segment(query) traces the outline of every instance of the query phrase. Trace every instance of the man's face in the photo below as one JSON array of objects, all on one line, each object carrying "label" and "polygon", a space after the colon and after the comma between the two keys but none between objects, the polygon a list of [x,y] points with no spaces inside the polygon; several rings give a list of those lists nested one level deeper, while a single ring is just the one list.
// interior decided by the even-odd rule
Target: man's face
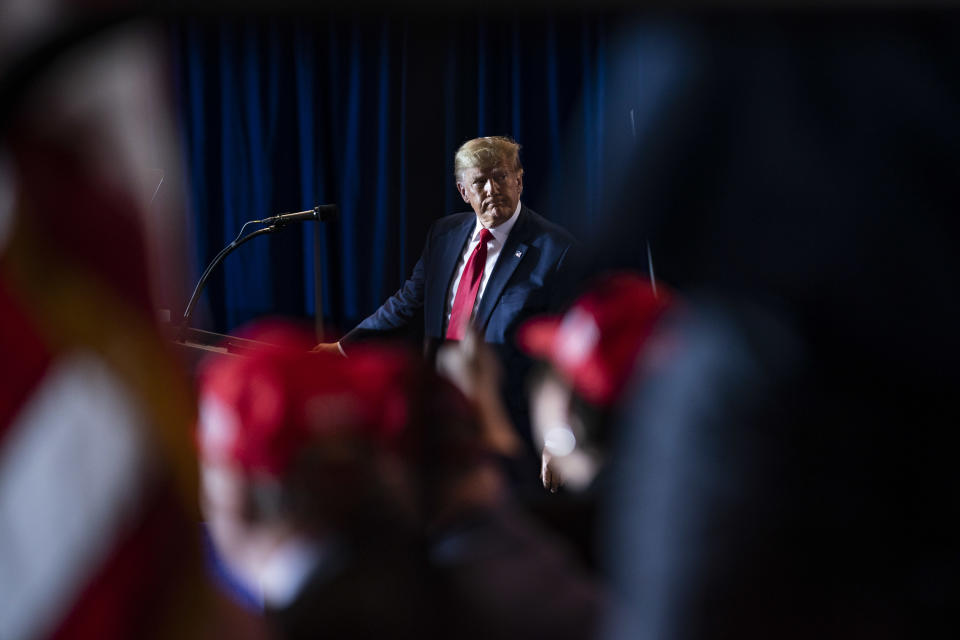
[{"label": "man's face", "polygon": [[494,228],[509,219],[515,211],[523,189],[523,169],[516,170],[507,163],[503,162],[489,169],[471,168],[464,170],[457,183],[457,187],[464,201],[471,205],[482,225],[486,228]]}]

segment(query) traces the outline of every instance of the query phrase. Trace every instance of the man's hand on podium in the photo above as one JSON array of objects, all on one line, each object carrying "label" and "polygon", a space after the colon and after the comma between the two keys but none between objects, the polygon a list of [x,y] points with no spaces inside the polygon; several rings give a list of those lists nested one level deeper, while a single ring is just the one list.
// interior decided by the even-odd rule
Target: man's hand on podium
[{"label": "man's hand on podium", "polygon": [[340,346],[339,342],[334,342],[332,343],[320,343],[310,350],[315,353],[328,353],[345,357],[347,356]]}]

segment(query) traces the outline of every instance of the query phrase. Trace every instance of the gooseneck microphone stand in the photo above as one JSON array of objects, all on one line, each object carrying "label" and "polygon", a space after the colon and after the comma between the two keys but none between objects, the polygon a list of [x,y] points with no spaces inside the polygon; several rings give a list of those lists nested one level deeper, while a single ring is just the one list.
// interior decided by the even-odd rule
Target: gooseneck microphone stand
[{"label": "gooseneck microphone stand", "polygon": [[[222,249],[205,269],[197,284],[185,309],[178,333],[178,339],[182,342],[185,338],[195,308],[199,300],[199,296],[212,272],[228,255],[240,246],[255,237],[275,232],[284,227],[290,222],[312,220],[323,222],[335,218],[338,214],[337,205],[317,205],[313,209],[294,213],[285,213],[259,220],[252,220],[244,224],[236,239]],[[244,236],[244,231],[249,224],[267,224],[267,226],[256,230]]]}]

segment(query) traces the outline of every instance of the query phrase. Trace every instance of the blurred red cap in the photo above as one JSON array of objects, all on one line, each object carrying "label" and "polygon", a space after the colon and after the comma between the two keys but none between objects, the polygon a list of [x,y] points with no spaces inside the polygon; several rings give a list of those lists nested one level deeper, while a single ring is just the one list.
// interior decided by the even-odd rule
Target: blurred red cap
[{"label": "blurred red cap", "polygon": [[525,352],[548,362],[567,379],[576,391],[587,400],[599,406],[607,406],[615,401],[625,385],[643,345],[671,300],[670,294],[661,288],[656,294],[650,281],[635,274],[619,273],[605,277],[573,303],[565,314],[531,319],[520,327],[517,338],[519,345]]},{"label": "blurred red cap", "polygon": [[277,478],[286,472],[299,452],[312,444],[350,439],[388,447],[403,431],[408,421],[410,382],[416,369],[416,360],[405,350],[383,347],[353,348],[349,357],[308,351],[315,342],[309,334],[287,326],[272,324],[245,332],[245,337],[271,343],[242,356],[223,355],[210,361],[201,373],[199,384],[200,406],[198,441],[201,458],[206,461],[236,465],[249,474],[266,474]]}]

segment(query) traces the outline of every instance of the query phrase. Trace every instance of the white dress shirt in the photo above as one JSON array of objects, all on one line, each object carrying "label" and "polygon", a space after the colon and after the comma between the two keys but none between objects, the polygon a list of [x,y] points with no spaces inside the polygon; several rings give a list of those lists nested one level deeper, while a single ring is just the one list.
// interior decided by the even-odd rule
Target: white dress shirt
[{"label": "white dress shirt", "polygon": [[[479,289],[471,316],[475,313],[484,293],[486,285],[508,237],[515,224],[521,208],[519,200],[516,209],[511,217],[499,225],[489,230],[493,237],[487,241],[487,257]],[[445,313],[446,325],[448,325],[452,311],[454,299],[467,262],[479,242],[480,233],[483,227],[478,218],[475,224],[474,230],[457,264],[454,279],[448,292]]]}]

